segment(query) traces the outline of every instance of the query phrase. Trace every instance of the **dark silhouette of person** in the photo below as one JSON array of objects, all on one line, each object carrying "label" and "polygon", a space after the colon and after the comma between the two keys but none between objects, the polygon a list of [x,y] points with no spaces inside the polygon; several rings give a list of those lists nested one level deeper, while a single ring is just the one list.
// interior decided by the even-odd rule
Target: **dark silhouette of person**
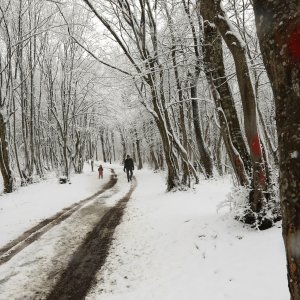
[{"label": "dark silhouette of person", "polygon": [[131,155],[127,155],[127,158],[125,159],[124,166],[124,173],[126,170],[128,182],[132,180],[133,173],[134,167],[134,163],[131,157],[129,156]]}]

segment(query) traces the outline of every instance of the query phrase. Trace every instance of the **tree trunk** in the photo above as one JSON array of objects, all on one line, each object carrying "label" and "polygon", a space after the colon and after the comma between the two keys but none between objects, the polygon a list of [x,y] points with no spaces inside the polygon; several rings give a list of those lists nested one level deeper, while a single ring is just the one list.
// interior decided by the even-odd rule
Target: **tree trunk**
[{"label": "tree trunk", "polygon": [[300,70],[299,66],[300,62],[300,23],[299,0],[293,0],[285,1],[281,0],[267,1],[254,0],[254,7],[257,30],[264,62],[269,76],[274,94],[276,109],[276,122],[278,134],[279,163],[280,173],[279,177],[280,189],[280,196],[282,207],[283,231],[283,236],[286,251],[289,288],[292,300],[300,300],[300,253],[299,249],[300,241],[300,134]]},{"label": "tree trunk", "polygon": [[162,147],[159,147],[158,154],[158,156],[159,166],[161,170],[164,170],[164,164],[165,160],[164,159],[163,151]]},{"label": "tree trunk", "polygon": [[157,171],[159,168],[159,164],[155,154],[153,150],[153,148],[154,147],[150,146],[150,156],[152,161],[154,165],[154,171]]},{"label": "tree trunk", "polygon": [[272,158],[276,167],[280,166],[279,165],[279,159],[277,151],[277,148],[275,148],[274,144],[272,141],[272,137],[271,137],[266,124],[265,123],[264,119],[259,107],[257,107],[259,118],[264,134],[265,139],[267,142],[269,152],[268,150],[268,152]]},{"label": "tree trunk", "polygon": [[135,144],[133,141],[132,146],[132,158],[135,163],[136,161],[136,152],[135,147],[136,149]]},{"label": "tree trunk", "polygon": [[138,137],[137,131],[135,131],[136,139],[136,146],[138,161],[138,170],[142,169],[143,167],[141,152],[140,147],[140,139]]},{"label": "tree trunk", "polygon": [[227,17],[225,12],[221,6],[220,1],[215,0],[213,1],[208,1],[205,8],[208,10],[213,17],[213,22],[217,27],[232,55],[234,60],[241,99],[243,105],[243,109],[245,132],[250,151],[251,160],[253,172],[253,189],[250,195],[250,206],[252,211],[256,213],[260,212],[264,205],[266,199],[267,185],[266,171],[265,171],[260,138],[257,125],[256,106],[254,91],[251,80],[251,77],[247,60],[245,46],[238,32],[234,28]]},{"label": "tree trunk", "polygon": [[122,148],[123,151],[122,156],[122,164],[124,164],[126,157],[126,145],[124,136],[121,130],[120,129],[120,133]]},{"label": "tree trunk", "polygon": [[192,104],[193,122],[195,135],[198,149],[200,156],[200,161],[204,168],[206,177],[209,178],[213,176],[213,165],[212,160],[204,143],[202,132],[200,124],[199,113],[197,94],[197,80],[192,80],[191,84],[190,85],[190,92],[191,94]]},{"label": "tree trunk", "polygon": [[153,96],[155,99],[152,100],[155,105],[154,104],[155,111],[158,117],[154,119],[156,120],[155,121],[161,136],[163,146],[163,150],[165,154],[165,160],[167,167],[167,190],[169,191],[178,186],[179,182],[179,178],[176,167],[174,163],[174,158],[176,161],[176,157],[174,157],[174,155],[172,147],[172,143],[169,138],[168,133],[168,131],[166,127],[166,122],[164,122],[164,120],[163,116],[160,112],[155,93]]},{"label": "tree trunk", "polygon": [[0,111],[0,169],[3,179],[4,189],[4,193],[11,193],[13,190],[13,185],[14,181],[10,165],[10,160],[8,144],[7,139],[7,130],[6,126],[7,124],[5,121],[4,117]]},{"label": "tree trunk", "polygon": [[[30,76],[29,77],[29,101],[30,111],[29,115],[30,119],[29,124],[29,147],[30,153],[28,174],[29,176],[29,180],[32,181],[33,171],[34,171],[35,157],[35,100],[35,93],[34,76],[35,68],[34,63],[34,59],[36,48],[36,40],[35,36],[29,40],[28,59],[28,64]],[[29,22],[29,31],[36,25],[31,23],[35,21],[36,16],[34,16],[34,20],[32,20],[32,9],[35,7],[29,6],[28,12]],[[35,30],[32,31],[35,32]]]},{"label": "tree trunk", "polygon": [[[187,149],[188,141],[186,126],[185,122],[184,105],[184,100],[183,91],[180,80],[179,75],[177,59],[176,54],[176,40],[173,27],[174,27],[173,21],[171,15],[170,15],[166,4],[165,3],[165,8],[167,15],[170,29],[172,45],[171,53],[172,57],[172,61],[174,72],[178,96],[179,106],[179,117],[180,131],[182,135],[182,143],[184,148]],[[190,179],[190,175],[189,168],[187,162],[183,159],[182,166],[183,174],[182,179],[181,181],[183,185],[186,185]]]},{"label": "tree trunk", "polygon": [[216,165],[218,170],[219,175],[222,176],[224,175],[223,171],[222,160],[222,135],[220,131],[220,135],[216,143],[215,152]]},{"label": "tree trunk", "polygon": [[208,77],[209,84],[212,91],[213,97],[216,104],[219,119],[220,123],[220,129],[227,152],[229,158],[235,174],[239,184],[248,188],[249,184],[247,174],[244,165],[243,161],[241,158],[239,153],[233,144],[231,138],[228,123],[224,111],[222,110],[220,102],[221,102],[220,97],[215,87],[212,79]]},{"label": "tree trunk", "polygon": [[114,136],[114,132],[112,130],[111,135],[112,144],[113,156],[113,161],[115,162],[116,161],[115,146]]},{"label": "tree trunk", "polygon": [[[102,151],[103,158],[103,162],[106,163],[107,159],[106,161],[106,155],[104,141],[104,131],[101,131],[100,136]],[[124,142],[125,144],[125,141]]]},{"label": "tree trunk", "polygon": [[69,163],[67,147],[67,137],[65,136],[63,136],[63,146],[62,150],[63,154],[63,175],[67,177],[69,180]]},{"label": "tree trunk", "polygon": [[[213,177],[213,163],[207,148],[202,132],[200,121],[198,102],[198,92],[197,88],[198,80],[201,70],[202,60],[201,54],[201,49],[199,46],[200,42],[197,34],[191,14],[189,4],[182,0],[183,7],[186,14],[188,18],[192,34],[194,55],[195,55],[195,65],[193,74],[188,73],[190,80],[189,85],[191,101],[194,130],[197,146],[199,153],[200,157],[200,161],[203,166],[205,173],[204,175],[208,178]],[[198,27],[201,27],[200,23]]]},{"label": "tree trunk", "polygon": [[212,19],[206,7],[206,2],[211,0],[203,0],[201,3],[201,11],[204,21],[204,42],[203,40],[204,69],[208,82],[212,79],[213,84],[220,96],[220,106],[224,113],[228,126],[231,141],[234,147],[238,152],[242,160],[248,175],[252,174],[251,160],[242,134],[234,101],[229,84],[228,83],[225,72],[225,68],[223,58],[222,39],[215,26],[212,22]]},{"label": "tree trunk", "polygon": [[[248,186],[249,184],[245,168],[245,164],[248,164],[248,172],[250,172],[250,157],[247,151],[245,143],[242,137],[241,131],[231,91],[226,80],[222,49],[222,43],[220,35],[217,32],[216,27],[206,20],[210,16],[205,9],[201,10],[203,17],[206,21],[204,25],[204,39],[203,43],[204,61],[204,71],[214,99],[221,128],[220,129],[221,135],[224,141],[225,147],[234,170],[237,179],[240,185],[244,186]],[[203,6],[206,3],[202,3]]]}]

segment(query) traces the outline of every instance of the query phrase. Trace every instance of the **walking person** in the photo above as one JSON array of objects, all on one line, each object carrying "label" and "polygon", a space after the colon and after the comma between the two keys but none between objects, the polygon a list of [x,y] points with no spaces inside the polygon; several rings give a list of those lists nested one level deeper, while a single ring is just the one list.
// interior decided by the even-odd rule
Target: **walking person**
[{"label": "walking person", "polygon": [[129,156],[131,155],[127,155],[127,158],[125,159],[124,166],[124,173],[125,171],[126,170],[128,182],[132,180],[133,172],[134,168],[134,164],[133,159]]},{"label": "walking person", "polygon": [[99,165],[98,170],[99,176],[99,180],[100,178],[103,179],[103,169],[102,165]]}]

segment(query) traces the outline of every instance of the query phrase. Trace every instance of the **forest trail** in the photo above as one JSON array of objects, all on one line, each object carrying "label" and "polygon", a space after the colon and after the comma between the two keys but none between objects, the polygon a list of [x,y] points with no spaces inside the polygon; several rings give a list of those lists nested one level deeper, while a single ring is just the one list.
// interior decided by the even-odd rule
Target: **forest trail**
[{"label": "forest trail", "polygon": [[0,265],[10,260],[14,256],[26,247],[35,241],[45,233],[55,226],[59,224],[64,220],[70,216],[84,205],[90,201],[92,201],[97,197],[115,185],[118,179],[113,169],[111,169],[112,174],[108,183],[105,184],[102,189],[97,192],[91,196],[76,203],[70,206],[65,208],[53,216],[42,221],[35,226],[31,228],[25,232],[20,236],[7,244],[0,249]]},{"label": "forest trail", "polygon": [[130,185],[126,184],[128,180],[123,176],[118,177],[112,169],[112,174],[109,181],[95,194],[61,211],[53,217],[41,222],[33,228],[24,233],[21,237],[10,243],[11,247],[6,246],[7,251],[1,256],[0,277],[0,299],[83,299],[93,284],[96,273],[104,263],[109,252],[115,229],[121,221],[125,207],[136,187],[136,179],[134,178]]},{"label": "forest trail", "polygon": [[47,300],[70,299],[85,299],[86,294],[88,293],[94,282],[96,273],[103,265],[109,252],[110,247],[115,229],[120,223],[127,203],[136,187],[136,180],[134,177],[130,190],[118,203],[105,214],[91,232],[89,232],[84,241],[72,256],[68,266],[62,274],[55,287],[47,298]]}]

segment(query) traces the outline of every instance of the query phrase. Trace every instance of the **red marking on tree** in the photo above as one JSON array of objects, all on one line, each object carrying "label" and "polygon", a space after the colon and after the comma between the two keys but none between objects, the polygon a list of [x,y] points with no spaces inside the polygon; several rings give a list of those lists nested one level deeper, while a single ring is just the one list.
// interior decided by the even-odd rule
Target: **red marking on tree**
[{"label": "red marking on tree", "polygon": [[283,62],[291,64],[300,63],[300,18],[298,17],[281,24],[276,32],[274,36],[275,42],[278,46],[278,55],[281,54]]},{"label": "red marking on tree", "polygon": [[251,149],[256,156],[261,156],[261,147],[259,138],[258,134],[255,134],[251,141]]},{"label": "red marking on tree", "polygon": [[235,158],[235,164],[238,166],[242,165],[241,164],[240,158],[241,157],[237,156]]},{"label": "red marking on tree", "polygon": [[298,26],[292,29],[291,33],[287,33],[289,34],[287,45],[289,52],[289,53],[292,57],[293,60],[300,61],[300,27],[298,24]]},{"label": "red marking on tree", "polygon": [[259,183],[262,185],[266,184],[265,183],[266,178],[265,175],[264,171],[260,171],[259,176]]}]

